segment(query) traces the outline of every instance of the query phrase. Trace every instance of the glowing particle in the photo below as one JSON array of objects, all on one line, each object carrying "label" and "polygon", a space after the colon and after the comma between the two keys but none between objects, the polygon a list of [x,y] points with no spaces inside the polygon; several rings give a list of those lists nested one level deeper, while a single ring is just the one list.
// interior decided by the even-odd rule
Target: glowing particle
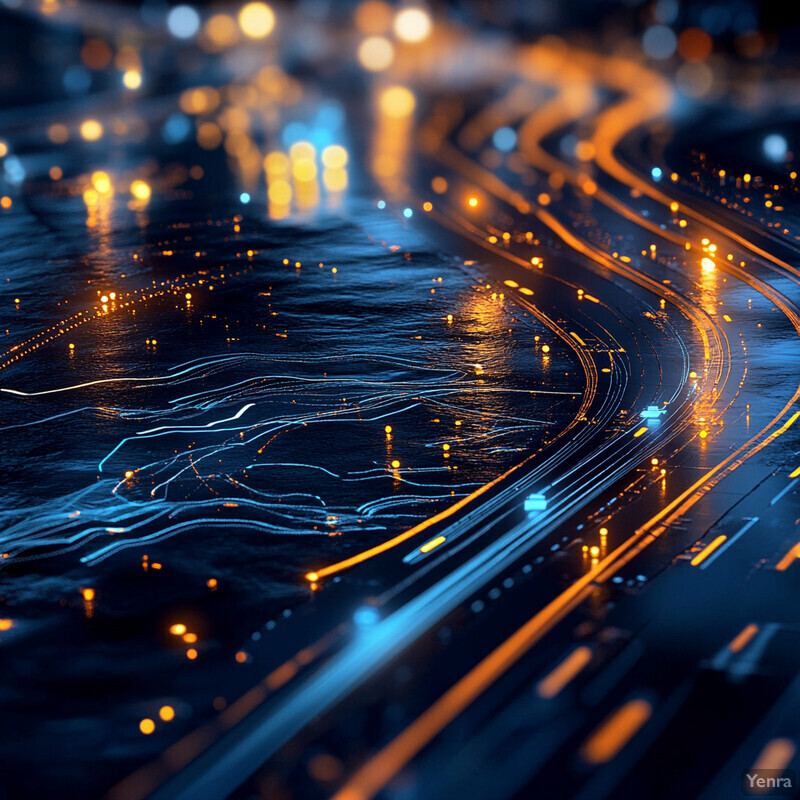
[{"label": "glowing particle", "polygon": [[391,434],[392,430],[392,426],[390,425],[386,425],[384,429],[385,433],[387,434]]},{"label": "glowing particle", "polygon": [[10,630],[13,626],[13,620],[6,618],[0,618],[0,631],[6,631]]},{"label": "glowing particle", "polygon": [[192,298],[192,294],[189,292],[188,291],[185,295],[185,299],[187,300],[191,300]]},{"label": "glowing particle", "polygon": [[342,145],[334,144],[324,148],[321,154],[321,159],[324,166],[329,169],[336,169],[345,167],[348,161],[348,152]]},{"label": "glowing particle", "polygon": [[190,6],[186,5],[178,5],[171,9],[167,17],[167,27],[171,34],[177,38],[182,39],[188,39],[194,36],[198,32],[200,25],[200,18],[196,10]]},{"label": "glowing particle", "polygon": [[653,25],[646,30],[642,38],[642,46],[646,55],[653,59],[662,60],[669,58],[675,52],[677,45],[677,39],[674,32],[669,27],[662,25]]},{"label": "glowing particle", "polygon": [[238,18],[239,24],[244,34],[251,38],[257,39],[264,38],[270,34],[274,28],[275,24],[275,15],[270,6],[262,2],[250,2],[243,6],[239,13]]},{"label": "glowing particle", "polygon": [[223,13],[219,13],[211,16],[206,22],[203,29],[204,36],[208,38],[208,44],[211,50],[218,51],[235,44],[238,38],[238,29],[235,20],[229,15]]},{"label": "glowing particle", "polygon": [[393,460],[391,463],[391,467],[394,469],[398,469],[400,466],[400,461],[398,460]]},{"label": "glowing particle", "polygon": [[96,595],[94,588],[85,588],[81,590],[83,599],[88,602],[93,601]]},{"label": "glowing particle", "polygon": [[173,720],[175,716],[174,708],[168,705],[164,705],[159,710],[159,716],[163,721],[168,722]]},{"label": "glowing particle", "polygon": [[87,141],[95,141],[101,138],[103,134],[103,126],[97,120],[91,119],[87,119],[80,124],[80,134],[83,139]]},{"label": "glowing particle", "polygon": [[122,78],[123,85],[130,90],[135,90],[141,87],[142,81],[142,75],[138,70],[130,69],[124,72]]},{"label": "glowing particle", "polygon": [[716,269],[714,261],[711,258],[705,257],[701,260],[701,268],[703,273],[708,274],[713,273]]},{"label": "glowing particle", "polygon": [[69,138],[69,131],[66,125],[62,123],[55,123],[48,128],[47,133],[49,140],[55,144],[64,144]]},{"label": "glowing particle", "polygon": [[591,546],[589,551],[591,556],[591,557],[595,558],[599,556],[600,551],[599,547],[595,546]]},{"label": "glowing particle", "polygon": [[550,352],[550,346],[546,344],[542,346],[542,352],[545,353],[545,354]]},{"label": "glowing particle", "polygon": [[12,207],[12,201],[11,197],[7,196],[3,196],[0,200],[0,208],[6,210]]},{"label": "glowing particle", "polygon": [[181,636],[187,631],[186,625],[182,623],[176,623],[170,626],[169,631],[172,635]]},{"label": "glowing particle", "polygon": [[443,450],[445,451],[449,451],[450,449],[450,445],[446,443],[442,445]]},{"label": "glowing particle", "polygon": [[72,350],[76,349],[75,348],[75,344],[74,343],[70,343],[69,345],[69,349]]},{"label": "glowing particle", "polygon": [[249,660],[249,656],[247,652],[239,650],[235,655],[235,660],[239,663],[245,663]]},{"label": "glowing particle", "polygon": [[251,198],[250,194],[246,192],[242,192],[239,198],[241,203],[243,204],[247,204],[250,202]]},{"label": "glowing particle", "polygon": [[134,477],[134,471],[132,470],[126,470],[124,474],[126,479],[130,479]]},{"label": "glowing particle", "polygon": [[198,653],[196,649],[192,648],[191,648],[186,651],[186,657],[190,660],[195,660],[197,657]]},{"label": "glowing particle", "polygon": [[517,140],[517,135],[513,128],[506,127],[496,129],[492,137],[492,142],[495,148],[503,152],[509,152],[515,147]]},{"label": "glowing particle", "polygon": [[414,111],[416,104],[416,99],[414,95],[408,88],[401,86],[392,86],[383,90],[379,97],[379,107],[381,112],[388,117],[399,118],[410,116]]},{"label": "glowing particle", "polygon": [[452,314],[448,314],[447,317],[447,319],[448,323],[452,323],[454,318]]},{"label": "glowing particle", "polygon": [[281,206],[288,205],[292,198],[292,189],[288,181],[282,179],[278,179],[270,182],[268,190],[268,197],[270,202],[277,206]]},{"label": "glowing particle", "polygon": [[206,582],[207,587],[213,589],[217,588],[218,584],[218,582],[216,578],[211,578]]},{"label": "glowing particle", "polygon": [[112,193],[113,187],[109,174],[103,171],[97,171],[92,174],[92,183],[94,187],[99,194],[106,195]]},{"label": "glowing particle", "polygon": [[772,162],[779,162],[785,160],[788,152],[788,144],[786,138],[779,134],[769,134],[763,141],[763,152]]},{"label": "glowing particle", "polygon": [[408,207],[403,210],[403,214],[405,218],[411,218],[413,214],[413,210]]},{"label": "glowing particle", "polygon": [[427,12],[420,8],[412,8],[401,9],[397,14],[394,21],[394,31],[398,38],[405,42],[414,43],[422,41],[430,34],[431,26],[431,19]]},{"label": "glowing particle", "polygon": [[377,206],[380,210],[385,209],[387,203],[383,200],[379,200],[378,202],[377,200]]},{"label": "glowing particle", "polygon": [[473,196],[471,196],[468,200],[468,205],[473,208],[477,207],[479,202],[477,197]]},{"label": "glowing particle", "polygon": [[155,730],[155,724],[153,720],[148,718],[145,718],[140,721],[139,725],[139,729],[143,735],[148,735],[152,734]]},{"label": "glowing particle", "polygon": [[651,459],[651,465],[656,466],[659,464],[659,459],[655,457]]},{"label": "glowing particle", "polygon": [[150,199],[151,195],[151,188],[144,180],[134,180],[130,186],[130,191],[134,198],[141,201],[146,201]]},{"label": "glowing particle", "polygon": [[423,203],[423,210],[427,212],[430,212],[433,208],[433,204],[429,201],[427,201]]},{"label": "glowing particle", "polygon": [[376,72],[384,70],[389,67],[394,58],[394,47],[388,39],[382,36],[370,36],[362,41],[358,49],[358,57],[359,61],[364,68],[371,71]]}]

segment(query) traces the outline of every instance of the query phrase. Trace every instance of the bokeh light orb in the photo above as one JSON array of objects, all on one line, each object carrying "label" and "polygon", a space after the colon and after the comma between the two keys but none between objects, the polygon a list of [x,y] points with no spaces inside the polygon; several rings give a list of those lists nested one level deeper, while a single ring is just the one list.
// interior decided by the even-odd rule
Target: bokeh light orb
[{"label": "bokeh light orb", "polygon": [[126,89],[135,90],[141,87],[142,81],[142,77],[140,72],[136,70],[127,70],[123,73],[122,82]]},{"label": "bokeh light orb", "polygon": [[429,15],[424,9],[412,7],[400,10],[397,14],[394,23],[394,31],[398,38],[405,42],[414,43],[422,41],[430,35],[431,27],[431,20]]},{"label": "bokeh light orb", "polygon": [[167,17],[167,27],[171,34],[177,38],[182,39],[189,39],[196,35],[200,27],[200,18],[196,10],[190,6],[186,5],[179,5],[171,9]]},{"label": "bokeh light orb", "polygon": [[513,128],[507,127],[500,127],[494,133],[492,139],[495,148],[503,152],[509,152],[515,147],[517,139],[517,135]]},{"label": "bokeh light orb", "polygon": [[270,6],[262,2],[250,2],[243,6],[240,11],[238,17],[239,25],[243,33],[250,38],[258,39],[267,37],[272,31],[275,25],[275,16],[273,11]]},{"label": "bokeh light orb", "polygon": [[359,61],[364,68],[373,71],[382,71],[389,67],[393,60],[394,56],[394,48],[391,42],[386,38],[382,36],[370,36],[363,41],[359,47],[358,52],[358,57]]},{"label": "bokeh light orb", "polygon": [[382,0],[366,0],[356,8],[354,19],[357,29],[364,34],[371,35],[386,33],[392,27],[393,10],[390,5]]},{"label": "bokeh light orb", "polygon": [[672,29],[664,25],[653,25],[646,30],[642,38],[642,46],[646,55],[655,60],[664,60],[669,58],[675,53],[677,46],[677,38]]},{"label": "bokeh light orb", "polygon": [[416,104],[416,100],[414,95],[408,88],[401,86],[394,86],[384,89],[381,93],[379,99],[379,105],[380,111],[388,117],[399,118],[410,116],[414,111]]},{"label": "bokeh light orb", "polygon": [[80,124],[80,136],[86,141],[95,141],[101,138],[103,134],[103,127],[101,123],[94,119],[87,119]]},{"label": "bokeh light orb", "polygon": [[785,160],[788,152],[788,143],[785,137],[779,134],[770,134],[764,138],[762,145],[763,151],[767,158],[774,162],[780,162]]},{"label": "bokeh light orb", "polygon": [[130,187],[130,191],[134,198],[141,201],[146,201],[150,199],[151,193],[151,188],[144,180],[134,180]]},{"label": "bokeh light orb", "polygon": [[325,148],[322,152],[322,161],[325,167],[331,169],[343,168],[348,163],[348,154],[346,149],[342,145],[334,144]]}]

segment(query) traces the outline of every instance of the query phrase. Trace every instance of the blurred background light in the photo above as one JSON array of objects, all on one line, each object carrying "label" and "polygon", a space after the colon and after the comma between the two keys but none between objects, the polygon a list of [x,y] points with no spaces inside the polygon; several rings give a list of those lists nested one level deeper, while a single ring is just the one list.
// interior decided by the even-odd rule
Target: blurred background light
[{"label": "blurred background light", "polygon": [[492,139],[494,145],[499,151],[508,152],[514,149],[517,139],[517,134],[511,127],[500,127],[494,133]]},{"label": "blurred background light", "polygon": [[273,30],[275,23],[275,16],[273,11],[270,6],[262,2],[250,2],[243,6],[239,13],[238,19],[241,29],[245,35],[251,38],[258,39],[268,36]]},{"label": "blurred background light", "polygon": [[763,151],[767,158],[775,162],[785,161],[788,150],[788,143],[784,136],[777,134],[771,134],[766,136],[763,142]]},{"label": "blurred background light", "polygon": [[397,37],[403,41],[411,43],[421,42],[430,35],[431,27],[431,20],[429,14],[424,10],[420,8],[407,8],[399,11],[395,17],[394,26],[394,30]]},{"label": "blurred background light", "polygon": [[359,62],[367,69],[373,71],[380,71],[389,67],[394,57],[394,48],[391,42],[383,36],[372,36],[365,39],[359,47],[358,52]]},{"label": "blurred background light", "polygon": [[184,39],[189,39],[196,35],[200,27],[200,18],[198,13],[193,7],[186,5],[179,5],[170,10],[167,16],[167,27],[171,34],[177,38]]},{"label": "blurred background light", "polygon": [[642,42],[643,49],[646,55],[653,59],[662,60],[669,58],[674,54],[677,46],[677,39],[672,29],[664,25],[655,25],[648,28],[643,35]]}]

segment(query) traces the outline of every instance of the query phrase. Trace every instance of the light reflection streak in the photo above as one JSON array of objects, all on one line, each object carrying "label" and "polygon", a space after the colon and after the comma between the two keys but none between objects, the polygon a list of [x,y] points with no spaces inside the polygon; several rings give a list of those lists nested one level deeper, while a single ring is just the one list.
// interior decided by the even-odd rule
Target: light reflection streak
[{"label": "light reflection streak", "polygon": [[[157,408],[117,408],[93,405],[7,427],[61,423],[66,415],[102,414],[123,424],[150,422],[149,426],[121,439],[98,464],[102,474],[121,461],[125,477],[102,479],[80,491],[37,506],[0,513],[4,563],[33,560],[98,545],[81,556],[82,563],[95,564],[123,550],[195,530],[321,535],[380,532],[399,521],[414,522],[429,513],[425,509],[460,499],[481,482],[458,480],[448,466],[415,465],[405,458],[403,467],[389,470],[385,465],[340,471],[318,464],[269,459],[276,437],[316,425],[374,426],[382,442],[387,421],[401,431],[403,415],[420,406],[429,406],[434,414],[459,417],[466,445],[476,452],[518,450],[502,444],[553,422],[512,412],[514,395],[542,395],[573,400],[575,393],[531,390],[484,383],[468,364],[437,365],[372,353],[326,354],[301,359],[252,353],[206,357],[176,365],[163,376],[102,379],[33,392],[4,388],[9,395],[35,400],[51,394],[98,392],[117,383],[131,385],[130,392],[200,383],[204,389],[182,393]],[[317,494],[281,490],[294,470],[314,469],[327,477]],[[349,508],[337,498],[352,496],[335,488],[346,483],[376,484],[371,497]],[[499,411],[486,411],[479,399],[504,398]],[[243,369],[256,373],[229,383],[224,378]],[[282,364],[283,371],[264,374],[258,368],[265,364]],[[380,492],[383,483],[403,487],[383,497]],[[159,452],[171,455],[142,463],[141,456]],[[324,367],[324,377],[302,375],[302,371]],[[441,448],[441,440],[422,443],[423,449]],[[376,375],[372,380],[351,376],[354,371]],[[285,482],[269,492],[277,474]],[[152,451],[152,439],[163,439],[164,444]],[[209,381],[218,378],[220,385],[209,389]]]}]

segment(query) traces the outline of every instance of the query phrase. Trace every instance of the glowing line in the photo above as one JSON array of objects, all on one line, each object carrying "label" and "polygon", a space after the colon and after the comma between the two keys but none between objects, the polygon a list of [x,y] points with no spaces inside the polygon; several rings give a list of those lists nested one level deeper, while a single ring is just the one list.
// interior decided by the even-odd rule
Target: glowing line
[{"label": "glowing line", "polygon": [[698,566],[719,547],[726,541],[727,537],[726,535],[719,535],[705,548],[693,558],[690,562],[692,566]]},{"label": "glowing line", "polygon": [[136,378],[137,377],[122,377],[103,379],[92,381],[61,388],[41,391],[37,392],[27,392],[5,388],[0,388],[0,392],[4,392],[18,396],[33,397],[69,391],[104,384],[122,382],[149,382],[163,380],[170,380],[171,378],[190,373],[199,369],[202,365],[188,368],[171,376],[160,376]]},{"label": "glowing line", "polygon": [[168,430],[172,432],[177,432],[181,431],[207,429],[223,423],[233,421],[239,419],[247,410],[255,405],[255,403],[249,403],[244,406],[234,416],[209,423],[205,425],[191,425],[163,426],[143,431],[137,432],[136,436],[141,436],[154,433],[159,431]]},{"label": "glowing line", "polygon": [[757,625],[750,623],[741,630],[733,640],[729,643],[729,650],[735,653],[741,651],[751,640],[755,636],[759,629]]},{"label": "glowing line", "polygon": [[652,712],[652,707],[650,703],[642,699],[634,699],[625,704],[611,715],[595,732],[586,742],[581,750],[584,759],[591,764],[598,764],[605,763],[614,758],[651,716]]},{"label": "glowing line", "polygon": [[576,675],[592,660],[592,650],[586,646],[579,646],[574,650],[545,677],[538,683],[537,690],[539,696],[549,699],[559,694],[566,685],[574,679]]},{"label": "glowing line", "polygon": [[420,553],[427,553],[431,551],[442,544],[446,541],[446,536],[439,536],[434,539],[426,543],[419,548]]},{"label": "glowing line", "polygon": [[800,542],[791,548],[776,565],[775,569],[782,572],[787,570],[790,565],[798,558],[800,558]]}]

